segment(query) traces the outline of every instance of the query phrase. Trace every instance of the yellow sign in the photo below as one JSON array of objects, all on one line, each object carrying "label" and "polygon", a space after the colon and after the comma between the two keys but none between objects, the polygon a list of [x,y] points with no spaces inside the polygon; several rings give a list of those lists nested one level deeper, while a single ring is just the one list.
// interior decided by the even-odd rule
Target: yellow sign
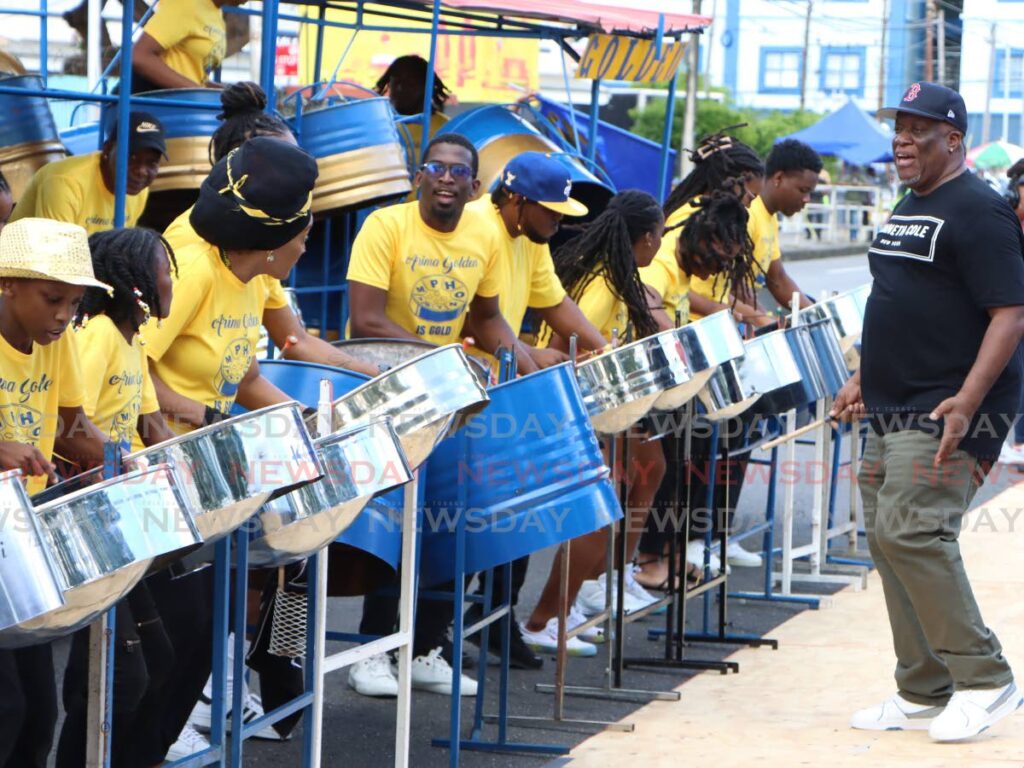
[{"label": "yellow sign", "polygon": [[[434,69],[459,102],[474,103],[482,102],[497,103],[516,101],[526,93],[537,91],[539,82],[538,73],[539,44],[538,40],[476,37],[472,35],[451,35],[439,34]],[[341,65],[336,79],[352,81],[371,89],[393,59],[406,54],[416,54],[428,59],[430,42],[429,23],[404,20],[387,20],[395,26],[404,26],[429,31],[391,32],[364,30],[358,32]],[[354,30],[325,26],[321,75],[322,79],[328,79],[353,36]],[[309,83],[313,79],[316,45],[316,26],[304,23],[300,34],[302,83]],[[356,15],[352,11],[327,10],[326,20],[353,24]],[[307,10],[310,16],[315,17],[317,10]]]},{"label": "yellow sign", "polygon": [[661,57],[656,56],[655,41],[632,37],[603,34],[594,34],[589,37],[587,47],[579,63],[577,77],[584,79],[595,79],[644,82],[667,82],[678,71],[687,45],[681,42],[664,43],[661,48]]}]

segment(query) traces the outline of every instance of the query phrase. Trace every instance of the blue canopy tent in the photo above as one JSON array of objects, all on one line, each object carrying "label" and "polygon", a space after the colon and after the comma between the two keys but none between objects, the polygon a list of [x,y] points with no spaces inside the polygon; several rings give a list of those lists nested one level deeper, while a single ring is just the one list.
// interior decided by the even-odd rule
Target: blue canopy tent
[{"label": "blue canopy tent", "polygon": [[813,125],[789,135],[776,139],[776,143],[784,139],[796,139],[809,145],[820,154],[834,156],[848,163],[861,166],[892,161],[891,140],[878,123],[850,99],[843,107],[827,115]]}]

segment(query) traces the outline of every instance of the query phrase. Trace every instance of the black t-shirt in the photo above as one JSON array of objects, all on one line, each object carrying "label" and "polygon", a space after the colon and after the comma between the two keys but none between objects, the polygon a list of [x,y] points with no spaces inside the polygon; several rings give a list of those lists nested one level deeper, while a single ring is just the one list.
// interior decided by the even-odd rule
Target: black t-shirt
[{"label": "black t-shirt", "polygon": [[[1024,239],[1017,217],[1005,201],[977,177],[965,172],[923,197],[908,193],[879,231],[869,251],[870,270],[874,279],[863,326],[861,375],[863,399],[876,431],[915,428],[941,433],[940,426],[925,418],[940,402],[958,392],[975,361],[990,320],[987,309],[1024,304]],[[1020,401],[1022,362],[1019,350],[990,390],[960,447],[980,459],[996,459]]]}]

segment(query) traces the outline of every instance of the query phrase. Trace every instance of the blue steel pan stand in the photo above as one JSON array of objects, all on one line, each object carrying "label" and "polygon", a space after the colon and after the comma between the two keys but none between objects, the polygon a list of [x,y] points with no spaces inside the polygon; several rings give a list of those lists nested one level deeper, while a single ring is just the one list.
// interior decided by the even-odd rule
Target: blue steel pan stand
[{"label": "blue steel pan stand", "polygon": [[[468,627],[464,627],[464,605],[467,597],[466,590],[466,566],[466,529],[468,510],[466,483],[459,483],[455,535],[454,594],[424,592],[425,595],[454,600],[452,665],[453,682],[450,707],[449,735],[447,739],[432,739],[432,746],[449,749],[449,765],[454,768],[459,765],[461,749],[499,753],[538,755],[560,755],[568,753],[569,748],[561,745],[509,742],[507,737],[508,717],[508,687],[510,656],[511,608],[511,562],[500,565],[504,572],[504,589],[499,603],[494,605],[493,586],[494,568],[479,576],[485,580],[483,597],[469,596],[474,602],[483,601],[483,618]],[[482,632],[478,660],[478,685],[472,730],[469,739],[461,739],[461,698],[462,650],[464,641],[478,631]],[[486,717],[483,712],[486,687],[486,677],[490,626],[498,622],[502,640],[497,718]],[[501,347],[495,352],[499,362],[499,384],[514,379],[517,369],[515,352]],[[492,720],[498,724],[498,739],[491,741],[481,738],[483,723]],[[461,461],[468,467],[468,441],[463,440]]]},{"label": "blue steel pan stand", "polygon": [[[843,531],[836,531],[835,537],[845,532],[847,536],[847,550],[839,556],[826,553],[825,563],[845,565],[863,566],[871,570],[874,566],[869,551],[859,549],[859,538],[865,535],[858,522],[858,489],[855,481],[859,463],[859,453],[861,446],[861,422],[857,420],[848,424],[840,424],[838,430],[834,430],[835,437],[830,488],[827,532],[828,538],[828,550],[831,550],[833,539],[833,528],[838,494],[837,490],[840,468],[847,465],[850,469],[849,518],[839,526]],[[843,433],[848,434],[850,457],[846,462],[842,462],[841,451]]]}]

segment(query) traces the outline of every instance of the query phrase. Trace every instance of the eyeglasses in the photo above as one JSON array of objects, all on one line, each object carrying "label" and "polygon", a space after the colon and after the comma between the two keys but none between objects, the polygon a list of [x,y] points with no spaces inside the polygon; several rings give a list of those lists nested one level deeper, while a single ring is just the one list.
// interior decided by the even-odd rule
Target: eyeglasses
[{"label": "eyeglasses", "polygon": [[473,169],[468,165],[461,163],[448,164],[438,161],[430,161],[421,165],[419,170],[434,178],[442,178],[446,173],[450,173],[454,180],[472,180],[474,177]]}]

